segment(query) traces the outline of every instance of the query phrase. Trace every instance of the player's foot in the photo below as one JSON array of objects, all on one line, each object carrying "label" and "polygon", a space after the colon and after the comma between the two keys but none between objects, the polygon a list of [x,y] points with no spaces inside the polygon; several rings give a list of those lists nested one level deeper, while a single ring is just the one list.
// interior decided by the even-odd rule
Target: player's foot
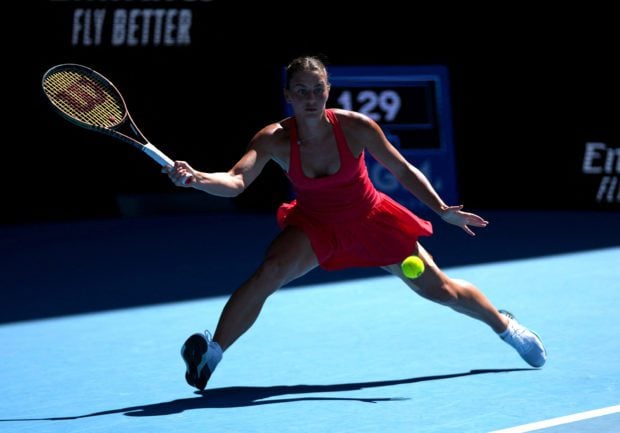
[{"label": "player's foot", "polygon": [[197,388],[200,390],[204,390],[209,379],[222,357],[222,351],[218,344],[211,339],[211,335],[206,331],[204,334],[198,333],[192,335],[186,340],[181,349],[181,355],[186,365],[186,369],[185,378],[188,384]]},{"label": "player's foot", "polygon": [[508,328],[503,333],[499,334],[500,338],[513,347],[528,364],[534,367],[541,367],[546,363],[547,354],[542,341],[536,333],[528,329],[519,323],[511,313],[505,310],[499,310],[499,313],[508,318]]}]

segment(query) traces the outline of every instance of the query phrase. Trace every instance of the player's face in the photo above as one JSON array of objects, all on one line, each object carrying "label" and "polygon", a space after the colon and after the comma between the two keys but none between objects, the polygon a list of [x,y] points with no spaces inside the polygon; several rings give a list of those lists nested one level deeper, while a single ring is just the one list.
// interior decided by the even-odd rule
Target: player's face
[{"label": "player's face", "polygon": [[296,116],[305,116],[322,115],[329,95],[329,86],[325,74],[318,71],[300,71],[290,78],[290,87],[284,91],[287,100],[291,105]]}]

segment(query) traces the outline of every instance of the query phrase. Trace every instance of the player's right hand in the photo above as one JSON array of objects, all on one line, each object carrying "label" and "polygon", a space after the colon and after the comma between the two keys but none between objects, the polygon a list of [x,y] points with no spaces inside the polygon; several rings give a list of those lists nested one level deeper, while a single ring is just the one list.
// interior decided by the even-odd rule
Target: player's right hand
[{"label": "player's right hand", "polygon": [[168,176],[175,185],[181,187],[189,187],[193,184],[195,177],[195,171],[187,162],[183,161],[175,161],[173,166],[166,166],[162,168],[162,172],[167,174]]}]

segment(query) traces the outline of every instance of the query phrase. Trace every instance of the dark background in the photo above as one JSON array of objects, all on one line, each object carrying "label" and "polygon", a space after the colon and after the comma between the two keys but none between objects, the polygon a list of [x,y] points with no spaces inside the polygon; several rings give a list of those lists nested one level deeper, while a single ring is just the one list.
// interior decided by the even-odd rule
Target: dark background
[{"label": "dark background", "polygon": [[[174,159],[185,159],[201,170],[227,170],[240,156],[258,128],[283,117],[281,70],[295,55],[324,53],[332,65],[444,65],[449,69],[460,202],[493,222],[474,238],[430,215],[437,233],[423,242],[441,267],[532,257],[620,245],[618,203],[598,203],[595,196],[601,176],[582,174],[584,146],[587,141],[602,141],[610,148],[620,148],[618,117],[617,13],[592,4],[544,9],[523,2],[493,6],[456,6],[450,3],[375,2],[243,2],[231,0],[195,1],[44,1],[19,3],[20,10],[6,9],[5,63],[4,166],[0,173],[3,197],[0,224],[0,285],[5,306],[0,323],[227,294],[254,270],[278,230],[273,210],[290,195],[284,175],[272,164],[245,193],[232,201],[173,186],[152,160],[124,143],[71,125],[51,110],[40,89],[41,76],[57,63],[82,63],[108,76],[121,90],[138,125],[152,142]],[[118,8],[191,8],[193,21],[190,47],[113,47],[107,41],[99,46],[72,46],[71,38],[74,9],[105,8],[110,15]],[[317,270],[293,282],[298,285],[383,274],[372,268],[329,272]]]},{"label": "dark background", "polygon": [[[581,174],[585,141],[600,141],[618,149],[618,109],[617,14],[594,5],[543,9],[524,3],[504,4],[500,7],[457,7],[441,2],[425,5],[407,2],[343,3],[338,2],[264,3],[215,0],[211,1],[120,2],[40,1],[11,16],[20,30],[9,43],[21,49],[27,60],[15,72],[7,97],[17,103],[4,127],[17,135],[3,140],[9,157],[1,178],[5,197],[1,222],[7,224],[220,210],[271,211],[289,194],[284,177],[273,164],[245,194],[231,201],[173,187],[154,162],[127,145],[69,124],[51,111],[40,90],[41,75],[57,63],[83,63],[103,73],[121,89],[133,117],[146,136],[172,158],[187,160],[201,170],[227,170],[240,156],[258,128],[283,117],[280,79],[282,66],[299,54],[324,54],[332,65],[446,65],[450,73],[460,201],[471,209],[618,210],[618,203],[597,203],[595,199],[599,178]],[[72,11],[77,8],[191,8],[193,17],[190,47],[153,47],[71,46]]]}]

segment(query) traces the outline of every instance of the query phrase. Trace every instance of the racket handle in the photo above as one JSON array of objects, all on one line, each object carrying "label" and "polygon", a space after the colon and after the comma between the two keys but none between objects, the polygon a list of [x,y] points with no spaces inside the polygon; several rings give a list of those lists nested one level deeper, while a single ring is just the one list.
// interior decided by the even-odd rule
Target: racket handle
[{"label": "racket handle", "polygon": [[174,162],[167,156],[153,145],[149,143],[142,146],[141,150],[150,157],[162,166],[174,166]]},{"label": "racket handle", "polygon": [[[164,166],[168,166],[173,167],[175,163],[171,159],[152,144],[148,142],[148,144],[142,146],[141,150],[150,157],[163,167]],[[192,180],[192,176],[186,176],[183,180],[184,184],[189,185]]]}]

